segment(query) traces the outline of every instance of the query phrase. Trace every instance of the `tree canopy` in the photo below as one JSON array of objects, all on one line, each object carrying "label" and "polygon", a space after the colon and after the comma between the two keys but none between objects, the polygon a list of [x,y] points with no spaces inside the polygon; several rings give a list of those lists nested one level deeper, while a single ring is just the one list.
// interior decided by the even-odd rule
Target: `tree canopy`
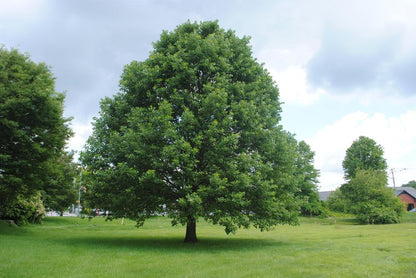
[{"label": "tree canopy", "polygon": [[217,22],[187,23],[178,26],[172,33],[164,30],[147,60],[140,62],[134,61],[125,66],[120,82],[120,92],[113,97],[102,100],[100,113],[94,122],[94,130],[81,157],[83,163],[93,177],[89,190],[90,204],[109,210],[116,216],[135,218],[141,226],[146,218],[157,212],[166,212],[172,219],[172,224],[187,225],[185,241],[196,242],[196,223],[199,218],[224,226],[227,233],[233,232],[240,227],[255,227],[264,230],[278,224],[296,224],[299,207],[295,197],[298,188],[294,178],[296,154],[289,150],[296,150],[296,145],[279,124],[281,109],[278,89],[267,71],[253,57],[248,37],[238,38],[233,31],[221,29]]},{"label": "tree canopy", "polygon": [[1,133],[0,140],[0,217],[5,217],[18,200],[38,194],[45,186],[49,177],[49,171],[48,163],[57,159],[61,154],[67,140],[71,134],[68,124],[69,119],[63,118],[63,108],[64,94],[55,92],[54,78],[48,67],[42,63],[37,64],[30,60],[28,55],[22,54],[15,50],[8,50],[2,47],[0,51],[0,129]]},{"label": "tree canopy", "polygon": [[347,149],[345,157],[343,161],[344,176],[348,180],[354,177],[358,170],[368,170],[387,171],[387,163],[383,156],[384,152],[382,146],[378,145],[373,139],[363,136],[361,136],[353,142],[351,146]]}]

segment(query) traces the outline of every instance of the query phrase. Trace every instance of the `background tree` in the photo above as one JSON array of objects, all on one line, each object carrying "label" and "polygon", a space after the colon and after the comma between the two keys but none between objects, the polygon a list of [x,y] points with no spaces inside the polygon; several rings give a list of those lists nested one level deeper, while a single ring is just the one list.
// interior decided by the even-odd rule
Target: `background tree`
[{"label": "background tree", "polygon": [[63,151],[60,157],[54,161],[50,161],[48,165],[50,167],[49,172],[50,172],[49,179],[42,193],[43,205],[48,209],[60,212],[62,217],[64,211],[67,210],[70,205],[76,202],[78,195],[78,184],[74,185],[74,179],[77,175],[77,165],[73,161],[73,152],[68,153]]},{"label": "background tree", "polygon": [[187,225],[185,241],[196,242],[196,223],[199,218],[224,226],[227,233],[234,232],[237,228],[253,226],[264,230],[280,223],[297,224],[298,207],[294,194],[298,190],[293,178],[295,154],[290,151],[292,142],[278,124],[281,110],[278,90],[267,71],[253,58],[248,38],[238,38],[233,31],[225,31],[215,22],[192,23],[188,22],[177,27],[175,31],[162,33],[148,59],[143,62],[134,61],[125,67],[120,83],[121,92],[112,98],[102,100],[100,116],[95,119],[93,135],[89,139],[82,160],[94,177],[94,183],[90,185],[96,206],[112,211],[115,216],[135,218],[140,226],[153,212],[166,211],[172,219],[172,224]]},{"label": "background tree", "polygon": [[319,199],[318,188],[318,183],[319,171],[314,168],[314,153],[306,142],[300,141],[297,145],[295,151],[297,155],[296,160],[296,169],[295,176],[297,179],[299,190],[296,194],[296,197],[299,198],[300,202],[301,213],[304,215],[320,215],[325,214],[325,209]]},{"label": "background tree", "polygon": [[409,181],[408,183],[402,185],[402,187],[412,187],[416,189],[416,182],[415,180],[411,180],[413,181]]},{"label": "background tree", "polygon": [[13,218],[7,212],[14,211],[13,207],[18,206],[20,200],[39,194],[39,191],[44,189],[49,178],[49,169],[48,164],[57,159],[60,155],[65,144],[71,133],[67,125],[69,120],[63,117],[63,107],[64,95],[56,92],[54,86],[54,79],[48,67],[42,63],[37,64],[31,61],[28,55],[21,54],[16,50],[8,50],[2,47],[0,51],[0,174],[0,218]]},{"label": "background tree", "polygon": [[387,165],[386,161],[383,157],[383,148],[373,140],[367,137],[360,136],[358,140],[354,141],[350,148],[347,149],[343,164],[347,183],[341,186],[341,196],[345,199],[347,212],[353,213],[357,215],[357,219],[362,223],[397,223],[403,210],[403,206],[399,200],[395,195],[392,189],[387,188]]},{"label": "background tree", "polygon": [[382,171],[386,172],[387,168],[387,164],[385,159],[383,157],[384,152],[382,147],[376,143],[373,139],[361,135],[358,139],[353,142],[351,146],[347,149],[345,157],[343,161],[344,176],[346,180],[349,180],[355,176],[357,170],[373,170]]}]

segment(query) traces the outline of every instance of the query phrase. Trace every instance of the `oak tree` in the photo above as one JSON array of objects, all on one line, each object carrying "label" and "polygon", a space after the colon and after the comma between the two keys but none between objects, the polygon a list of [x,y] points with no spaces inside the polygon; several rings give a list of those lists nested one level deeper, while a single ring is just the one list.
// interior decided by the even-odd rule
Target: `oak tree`
[{"label": "oak tree", "polygon": [[111,98],[105,98],[101,103],[101,112],[94,122],[94,130],[81,157],[82,161],[93,178],[88,190],[91,197],[90,204],[111,211],[114,216],[135,218],[139,226],[154,213],[163,212],[172,218],[172,224],[186,225],[185,242],[197,242],[196,225],[199,218],[224,226],[226,233],[235,232],[237,228],[253,226],[262,230],[268,229],[278,224],[296,224],[299,209],[294,195],[298,190],[293,174],[295,170],[292,142],[279,124],[281,109],[278,90],[269,73],[253,57],[248,37],[238,38],[234,32],[220,28],[217,22],[187,23],[179,26],[172,32],[163,32],[147,60],[141,62],[135,61],[125,66],[120,83],[120,92]]}]

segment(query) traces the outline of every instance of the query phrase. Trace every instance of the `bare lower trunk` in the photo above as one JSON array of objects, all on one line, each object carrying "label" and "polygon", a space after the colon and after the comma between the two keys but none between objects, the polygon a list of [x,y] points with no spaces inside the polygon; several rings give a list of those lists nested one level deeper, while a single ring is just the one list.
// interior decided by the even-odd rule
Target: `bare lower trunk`
[{"label": "bare lower trunk", "polygon": [[186,234],[184,242],[188,242],[193,243],[197,242],[196,229],[196,222],[193,218],[192,220],[188,221],[186,230]]}]

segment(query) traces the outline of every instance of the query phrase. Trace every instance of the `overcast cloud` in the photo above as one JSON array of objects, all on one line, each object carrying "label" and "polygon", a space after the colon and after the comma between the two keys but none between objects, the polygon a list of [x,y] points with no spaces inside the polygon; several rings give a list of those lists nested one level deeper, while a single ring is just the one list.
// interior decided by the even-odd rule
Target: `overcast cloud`
[{"label": "overcast cloud", "polygon": [[347,147],[361,135],[369,136],[382,145],[390,168],[408,168],[404,171],[397,171],[396,180],[398,185],[416,179],[416,136],[415,132],[416,112],[416,19],[416,2],[379,0],[359,1],[302,0],[286,1],[218,1],[164,0],[158,1],[122,1],[74,0],[70,1],[26,0],[0,0],[0,43],[9,48],[13,47],[30,54],[34,61],[49,64],[56,78],[56,90],[67,92],[65,115],[74,117],[72,126],[76,134],[69,144],[69,148],[80,151],[90,133],[92,117],[98,115],[100,98],[116,94],[123,66],[134,60],[145,60],[162,30],[171,30],[188,20],[195,21],[218,19],[223,28],[235,30],[238,36],[251,36],[254,56],[267,67],[279,86],[283,105],[282,123],[286,130],[297,134],[297,140],[306,140],[316,153],[316,167],[321,170],[321,189],[325,190],[337,188],[343,182],[342,162]]}]

